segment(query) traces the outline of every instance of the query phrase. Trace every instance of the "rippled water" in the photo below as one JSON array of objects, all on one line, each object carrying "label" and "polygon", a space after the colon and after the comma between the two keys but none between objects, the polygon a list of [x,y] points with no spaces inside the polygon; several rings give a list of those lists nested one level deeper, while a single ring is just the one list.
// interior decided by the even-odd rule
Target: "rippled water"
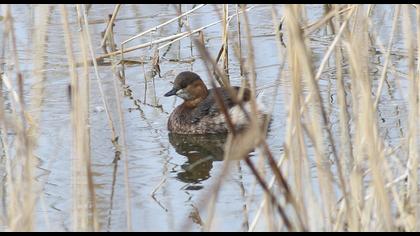
[{"label": "rippled water", "polygon": [[[162,78],[144,78],[152,68],[151,64],[126,66],[126,82],[132,92],[133,99],[122,97],[126,134],[133,229],[137,231],[159,231],[182,230],[181,225],[191,222],[191,230],[198,231],[202,229],[199,218],[206,219],[206,209],[201,209],[197,218],[198,201],[208,194],[222,167],[223,145],[225,137],[168,135],[166,124],[169,114],[181,101],[173,97],[167,98],[162,95],[172,87],[171,82],[180,71],[191,70],[201,75],[209,86],[209,76],[196,48],[191,49],[190,38],[184,38],[179,47],[175,43],[160,62]],[[46,62],[46,83],[38,144],[36,154],[38,158],[38,181],[42,182],[43,190],[36,213],[37,219],[36,230],[71,230],[71,143],[70,106],[67,92],[70,79],[68,73],[66,52],[64,46],[64,36],[59,8],[52,5],[48,31]],[[126,230],[124,175],[123,162],[113,163],[115,151],[111,142],[111,134],[93,70],[91,70],[91,98],[90,111],[92,164],[101,231],[115,231]],[[273,29],[271,6],[259,5],[249,12],[250,26],[253,35],[258,89],[271,96],[275,91],[275,84],[279,83],[279,95],[273,98],[274,107],[273,120],[267,141],[275,157],[280,158],[285,135],[289,82],[285,77],[278,80],[281,61],[279,57]],[[224,181],[216,205],[214,229],[232,231],[244,230],[243,224],[253,219],[262,195],[261,189],[255,185],[255,178],[244,163],[234,165]],[[115,24],[115,40],[117,44],[140,32],[144,31],[176,16],[175,5],[127,5],[123,4]],[[391,145],[397,145],[406,129],[405,125],[407,116],[406,95],[392,85],[385,90],[379,105],[379,115],[382,119],[381,130]],[[27,80],[26,89],[31,83],[32,63],[31,32],[38,29],[32,27],[33,7],[28,5],[13,5],[12,10],[15,21],[19,54],[24,76]],[[326,79],[334,76],[333,62],[325,71],[319,83],[334,134],[339,132],[338,111],[335,90],[335,80]],[[92,5],[89,12],[90,28],[96,55],[104,53],[100,47],[101,33],[105,28],[107,15],[113,13],[114,5]],[[207,5],[188,18],[192,29],[220,20],[216,10],[219,6]],[[115,95],[113,84],[114,76],[110,66],[101,66],[99,73],[104,82],[106,98],[110,105],[111,115],[117,119]],[[310,36],[310,44],[314,52],[314,57],[318,64],[334,35],[322,29]],[[204,30],[206,45],[212,56],[216,57],[221,45],[221,24]],[[387,43],[390,28],[391,11],[385,6],[377,6],[374,19],[383,21],[382,30],[377,30]],[[178,33],[177,21],[133,42],[129,46]],[[240,85],[239,64],[234,56],[230,56],[230,77],[233,85]],[[149,60],[154,51],[152,47],[127,53],[125,56],[139,60]],[[323,6],[309,5],[307,11],[309,22],[323,14]],[[68,6],[72,29],[76,37],[78,30],[74,8]],[[161,109],[141,104],[138,110],[134,104],[135,99],[154,105],[162,105]],[[184,61],[195,60],[191,63],[172,62],[168,59],[177,59],[179,54]],[[230,30],[236,36],[236,20],[232,20]],[[378,70],[372,69],[372,76],[379,78],[381,66]],[[406,64],[394,65],[399,71],[405,71]],[[395,48],[403,48],[402,42],[396,38]],[[407,86],[403,78],[398,86],[403,89]],[[383,64],[382,54],[377,54],[378,63]],[[193,5],[183,5],[183,11],[191,9]],[[276,6],[280,20],[282,6]],[[232,5],[229,13],[234,14],[236,8]],[[80,59],[80,48],[74,47],[77,52]],[[267,229],[262,222],[258,227]],[[230,46],[230,55],[235,54]],[[27,103],[31,98],[26,94]],[[244,215],[244,206],[248,210]]]}]

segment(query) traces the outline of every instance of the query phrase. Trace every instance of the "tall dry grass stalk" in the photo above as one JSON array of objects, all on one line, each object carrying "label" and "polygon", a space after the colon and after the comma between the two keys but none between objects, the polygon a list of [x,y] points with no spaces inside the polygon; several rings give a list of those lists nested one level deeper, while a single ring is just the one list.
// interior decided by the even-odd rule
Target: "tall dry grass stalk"
[{"label": "tall dry grass stalk", "polygon": [[[349,56],[351,70],[350,71],[352,87],[353,116],[355,117],[355,127],[356,125],[354,152],[354,162],[355,168],[352,174],[354,178],[350,179],[350,183],[358,190],[363,190],[356,185],[363,185],[363,177],[361,171],[363,165],[367,160],[372,176],[372,181],[369,186],[369,190],[375,193],[373,209],[372,213],[376,215],[376,224],[383,230],[392,230],[393,226],[390,205],[389,196],[385,188],[386,181],[383,174],[385,157],[384,159],[383,145],[382,141],[378,134],[378,129],[371,95],[372,91],[369,73],[368,60],[369,56],[368,51],[369,44],[368,43],[367,19],[362,7],[358,6],[353,24],[359,26],[349,36],[348,41],[344,42],[345,48]],[[356,206],[363,207],[363,202],[356,198],[363,192],[351,191],[356,193],[355,200]],[[354,227],[349,230],[361,230],[363,226],[363,222],[355,222]]]},{"label": "tall dry grass stalk", "polygon": [[[420,123],[418,122],[419,116],[419,92],[418,88],[419,84],[419,74],[416,74],[415,66],[414,53],[415,52],[414,45],[415,41],[412,32],[412,23],[409,5],[402,5],[403,22],[403,27],[404,41],[408,54],[408,77],[409,81],[408,102],[409,111],[407,140],[408,146],[408,161],[407,165],[408,171],[407,187],[406,208],[407,213],[410,215],[411,220],[409,226],[409,231],[418,231],[420,228],[420,224],[418,220],[420,216],[419,200],[418,195],[418,182],[419,150],[417,146],[419,144],[418,139],[418,129]],[[417,32],[417,37],[419,37],[420,31]],[[420,24],[419,20],[416,24]]]},{"label": "tall dry grass stalk", "polygon": [[[118,143],[118,147],[116,152],[116,156],[122,156],[124,160],[124,177],[125,193],[126,221],[127,231],[132,231],[132,220],[131,216],[132,212],[131,207],[131,190],[129,180],[129,169],[126,139],[125,126],[126,128],[124,116],[122,108],[122,102],[120,97],[124,97],[121,87],[124,84],[119,84],[118,81],[125,81],[124,73],[120,74],[120,71],[118,65],[118,61],[116,57],[112,57],[112,69],[114,77],[113,78],[113,85],[115,93],[116,104],[118,113],[119,127],[119,140],[121,140],[121,144]],[[115,44],[114,34],[112,24],[109,24],[111,29],[107,35],[109,37],[103,40],[108,40],[110,47],[110,51],[116,51]],[[114,15],[118,12],[114,10],[113,16],[110,20],[111,23],[113,18],[115,19]],[[116,169],[118,158],[117,157],[114,161]]]},{"label": "tall dry grass stalk", "polygon": [[229,79],[229,60],[228,49],[229,29],[229,20],[228,15],[229,17],[229,11],[228,4],[224,4],[223,7],[223,19],[222,24],[223,28],[222,33],[223,31],[222,39],[223,37],[223,48],[221,56],[222,58],[223,64],[223,68],[224,72]]},{"label": "tall dry grass stalk", "polygon": [[[60,7],[63,26],[65,37],[66,52],[68,60],[70,79],[71,119],[73,128],[72,143],[72,197],[73,201],[72,208],[72,229],[75,231],[98,231],[98,224],[96,214],[95,194],[93,186],[93,178],[91,169],[90,150],[89,108],[90,94],[89,64],[88,63],[89,58],[85,30],[82,30],[79,35],[79,43],[83,59],[83,69],[80,76],[77,70],[74,57],[72,36],[68,20],[68,15],[66,6],[62,5]],[[77,13],[80,26],[83,26],[82,9],[77,5]]]},{"label": "tall dry grass stalk", "polygon": [[[24,92],[24,84],[26,79],[20,69],[20,64],[17,45],[14,22],[15,18],[12,14],[11,5],[2,6],[5,11],[4,26],[5,24],[4,39],[9,43],[8,47],[11,51],[5,52],[5,42],[3,49],[3,54],[12,59],[13,69],[8,68],[6,71],[1,70],[1,82],[4,87],[11,95],[12,112],[7,119],[6,112],[2,109],[2,140],[4,152],[6,160],[6,189],[5,198],[8,203],[6,211],[6,220],[7,230],[14,231],[31,231],[35,229],[35,215],[36,203],[41,191],[39,184],[35,180],[36,172],[36,158],[34,151],[37,145],[39,130],[38,125],[41,112],[40,107],[44,98],[44,62],[46,39],[46,34],[49,16],[49,5],[38,6],[33,10],[37,16],[34,25],[39,30],[34,33],[32,40],[33,50],[34,69],[31,75],[32,87],[30,91],[31,100],[29,108],[25,103]],[[16,140],[12,141],[14,137],[7,136],[9,131],[16,133]],[[3,93],[1,93],[2,98],[1,102],[4,110]],[[14,147],[9,146],[10,143],[14,143]],[[5,61],[6,65],[12,61]],[[13,79],[18,83],[12,83]]]}]

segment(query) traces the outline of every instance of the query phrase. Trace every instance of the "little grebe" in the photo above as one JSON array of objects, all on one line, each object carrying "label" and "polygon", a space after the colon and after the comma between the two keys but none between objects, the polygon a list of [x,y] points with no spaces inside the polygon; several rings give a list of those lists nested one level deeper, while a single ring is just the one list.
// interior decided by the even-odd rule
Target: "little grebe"
[{"label": "little grebe", "polygon": [[[221,96],[226,107],[229,111],[233,123],[237,129],[244,128],[249,122],[243,112],[238,105],[234,103],[226,90],[220,87],[208,89],[197,73],[186,71],[180,73],[176,78],[174,82],[173,89],[165,94],[166,97],[175,95],[183,99],[183,103],[174,109],[168,120],[167,127],[170,132],[180,134],[205,134],[228,133],[228,127],[224,116],[220,110],[216,100],[216,89],[220,92]],[[249,89],[244,89],[243,100],[245,109],[250,115],[250,106],[249,102],[251,93]],[[258,121],[264,120],[267,116],[267,112],[263,108],[263,104],[257,100]],[[232,86],[237,94],[241,87]]]}]

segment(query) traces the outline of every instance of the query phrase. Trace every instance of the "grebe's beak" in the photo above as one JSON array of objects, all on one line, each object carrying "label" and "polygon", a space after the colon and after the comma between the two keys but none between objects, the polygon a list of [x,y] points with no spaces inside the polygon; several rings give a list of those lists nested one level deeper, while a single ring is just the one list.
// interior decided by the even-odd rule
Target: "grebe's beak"
[{"label": "grebe's beak", "polygon": [[176,94],[178,90],[179,89],[174,88],[165,94],[163,95],[166,97],[167,97],[171,96],[176,95]]}]

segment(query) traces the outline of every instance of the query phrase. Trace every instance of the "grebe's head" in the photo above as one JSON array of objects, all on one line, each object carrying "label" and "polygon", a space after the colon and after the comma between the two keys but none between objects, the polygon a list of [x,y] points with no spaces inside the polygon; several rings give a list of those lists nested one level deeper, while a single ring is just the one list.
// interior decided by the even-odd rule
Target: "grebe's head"
[{"label": "grebe's head", "polygon": [[200,76],[195,73],[189,71],[185,71],[177,75],[174,82],[172,90],[163,95],[167,97],[170,96],[175,95],[187,101],[197,103],[201,101],[208,96],[208,92],[207,87],[201,79]]}]

